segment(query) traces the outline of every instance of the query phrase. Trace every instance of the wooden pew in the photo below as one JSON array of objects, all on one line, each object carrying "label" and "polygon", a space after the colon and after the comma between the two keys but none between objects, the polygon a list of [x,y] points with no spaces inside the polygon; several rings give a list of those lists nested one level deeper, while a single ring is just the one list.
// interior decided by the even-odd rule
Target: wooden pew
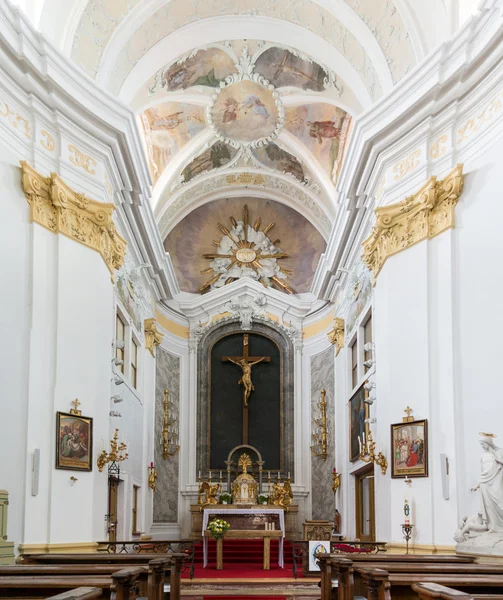
[{"label": "wooden pew", "polygon": [[412,588],[415,593],[419,596],[420,600],[499,600],[503,600],[503,595],[475,594],[471,594],[441,585],[434,583],[421,583],[419,584],[413,584]]},{"label": "wooden pew", "polygon": [[80,587],[80,588],[69,590],[60,594],[47,598],[47,600],[92,600],[98,598],[100,598],[102,594],[102,590],[98,588],[84,587]]},{"label": "wooden pew", "polygon": [[47,597],[47,594],[53,595],[63,590],[69,591],[79,587],[96,588],[101,590],[104,597],[115,597],[115,600],[127,600],[137,596],[138,579],[143,569],[136,568],[118,570],[110,576],[87,575],[79,576],[75,575],[69,576],[31,576],[27,575],[7,576],[0,576],[0,598],[39,597]]}]

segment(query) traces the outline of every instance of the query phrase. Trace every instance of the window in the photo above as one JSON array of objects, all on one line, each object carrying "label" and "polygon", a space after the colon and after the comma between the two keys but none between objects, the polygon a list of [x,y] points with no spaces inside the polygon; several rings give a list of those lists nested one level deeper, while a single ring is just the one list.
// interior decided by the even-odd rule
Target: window
[{"label": "window", "polygon": [[138,350],[138,346],[133,338],[131,341],[131,381],[132,385],[136,390],[137,386],[137,366]]},{"label": "window", "polygon": [[[116,344],[116,359],[123,361],[119,366],[119,370],[124,374],[124,359],[125,353],[124,349],[125,335],[125,324],[117,313],[116,320],[116,340],[124,343],[120,344]],[[117,347],[122,344],[122,348]]]},{"label": "window", "polygon": [[133,494],[132,517],[132,534],[136,534],[140,533],[138,525],[138,504],[139,486],[133,484]]},{"label": "window", "polygon": [[[364,326],[364,344],[372,343],[373,339],[372,338],[372,315],[370,315],[366,322]],[[373,359],[373,354],[372,350],[368,350],[370,351],[365,351],[364,358],[365,361]],[[367,372],[370,367],[365,366],[365,372]]]},{"label": "window", "polygon": [[355,388],[358,382],[358,350],[357,341],[356,338],[351,347],[351,355],[352,377],[352,388]]}]

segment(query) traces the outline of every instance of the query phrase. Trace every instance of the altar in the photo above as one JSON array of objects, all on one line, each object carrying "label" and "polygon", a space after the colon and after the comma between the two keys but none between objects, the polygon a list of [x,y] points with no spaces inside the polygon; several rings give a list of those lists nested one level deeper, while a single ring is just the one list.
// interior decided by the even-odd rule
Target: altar
[{"label": "altar", "polygon": [[[234,538],[239,538],[241,530],[244,538],[251,539],[256,532],[257,537],[264,537],[264,548],[268,547],[271,537],[277,537],[279,545],[279,556],[278,563],[280,567],[284,567],[283,544],[285,536],[285,512],[283,508],[274,508],[269,506],[253,505],[245,508],[237,508],[230,506],[225,506],[219,507],[213,506],[203,509],[202,521],[203,551],[204,567],[207,567],[208,545],[208,541],[207,528],[209,520],[215,518],[222,518],[236,523],[237,518],[243,526],[236,528],[231,525]],[[266,526],[271,526],[275,529],[271,531],[266,531]],[[264,555],[264,569],[266,562],[266,558]]]}]

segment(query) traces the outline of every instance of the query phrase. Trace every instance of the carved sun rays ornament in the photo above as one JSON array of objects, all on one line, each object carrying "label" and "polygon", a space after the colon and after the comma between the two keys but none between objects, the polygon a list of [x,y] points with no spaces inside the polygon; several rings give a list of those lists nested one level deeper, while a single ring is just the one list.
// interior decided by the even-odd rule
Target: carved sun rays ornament
[{"label": "carved sun rays ornament", "polygon": [[266,287],[275,286],[280,290],[290,294],[295,292],[285,280],[291,271],[280,267],[278,261],[289,256],[278,247],[279,239],[272,242],[267,235],[276,224],[272,223],[262,230],[260,228],[261,220],[259,216],[255,221],[252,227],[249,223],[248,208],[245,204],[242,221],[237,221],[232,215],[229,220],[233,226],[229,229],[218,222],[218,227],[224,235],[220,240],[213,240],[213,244],[217,247],[216,253],[204,254],[204,258],[212,261],[207,269],[202,270],[201,274],[212,274],[211,278],[199,288],[199,292],[203,293],[211,289],[216,289],[243,277],[248,277],[260,282]]}]

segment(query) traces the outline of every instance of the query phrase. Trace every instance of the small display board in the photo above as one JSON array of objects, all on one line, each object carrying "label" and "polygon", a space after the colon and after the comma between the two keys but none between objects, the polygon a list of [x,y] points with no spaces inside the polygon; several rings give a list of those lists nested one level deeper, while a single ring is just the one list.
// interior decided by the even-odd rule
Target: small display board
[{"label": "small display board", "polygon": [[320,571],[320,568],[317,562],[316,558],[316,554],[321,553],[330,553],[330,541],[309,541],[309,572]]}]

